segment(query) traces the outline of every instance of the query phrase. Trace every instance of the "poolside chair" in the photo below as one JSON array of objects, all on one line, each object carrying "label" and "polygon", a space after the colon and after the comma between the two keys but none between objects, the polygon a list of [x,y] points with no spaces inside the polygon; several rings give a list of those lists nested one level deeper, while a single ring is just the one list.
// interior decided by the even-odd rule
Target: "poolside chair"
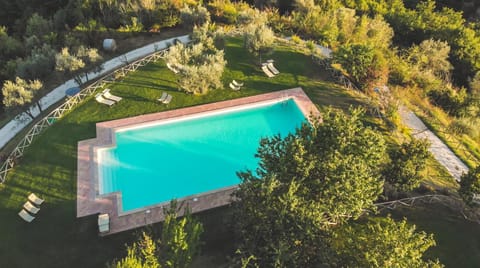
[{"label": "poolside chair", "polygon": [[241,89],[241,87],[240,86],[236,86],[231,82],[229,85],[232,90],[237,91]]},{"label": "poolside chair", "polygon": [[25,210],[26,210],[31,214],[37,214],[40,209],[41,208],[38,208],[33,205],[28,201],[23,205],[23,206]]},{"label": "poolside chair", "polygon": [[262,70],[267,76],[267,77],[271,78],[275,76],[268,68],[266,65],[264,65],[262,66]]},{"label": "poolside chair", "polygon": [[105,97],[107,99],[112,100],[116,102],[120,102],[118,101],[122,100],[122,97],[117,96],[113,95],[110,93],[110,89],[106,88],[108,89],[106,89],[101,93],[103,93],[103,97]]},{"label": "poolside chair", "polygon": [[168,96],[169,95],[165,92],[163,92],[161,97],[156,100],[163,103]]},{"label": "poolside chair", "polygon": [[30,201],[34,204],[38,206],[42,204],[44,201],[44,200],[38,197],[33,193],[32,193],[28,196],[28,200]]},{"label": "poolside chair", "polygon": [[270,62],[266,64],[266,65],[271,72],[275,75],[279,74],[280,72],[274,67],[273,62]]},{"label": "poolside chair", "polygon": [[109,106],[111,106],[116,103],[115,101],[106,99],[104,98],[103,97],[101,93],[100,93],[95,96],[95,100],[100,103],[105,104]]},{"label": "poolside chair", "polygon": [[241,87],[245,84],[244,83],[236,82],[238,81],[233,80],[232,83],[234,85],[237,87]]},{"label": "poolside chair", "polygon": [[168,105],[171,101],[173,97],[172,95],[168,94],[168,95],[164,101],[161,102]]},{"label": "poolside chair", "polygon": [[180,73],[179,72],[179,70],[177,69],[169,63],[166,64],[168,69],[169,69],[176,74]]},{"label": "poolside chair", "polygon": [[109,230],[109,215],[107,214],[99,214],[98,218],[98,222],[99,232],[101,233],[108,232]]},{"label": "poolside chair", "polygon": [[27,222],[30,222],[34,220],[35,218],[35,217],[31,215],[24,209],[22,209],[18,214],[21,218]]}]

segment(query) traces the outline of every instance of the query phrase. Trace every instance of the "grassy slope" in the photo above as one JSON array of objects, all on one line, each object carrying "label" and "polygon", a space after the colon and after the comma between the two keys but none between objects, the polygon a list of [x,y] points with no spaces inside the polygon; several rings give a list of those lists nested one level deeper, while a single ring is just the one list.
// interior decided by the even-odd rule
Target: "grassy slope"
[{"label": "grassy slope", "polygon": [[[163,62],[148,65],[110,87],[115,95],[123,96],[124,100],[112,108],[101,105],[90,99],[54,125],[35,141],[19,164],[10,174],[7,182],[0,193],[0,267],[101,267],[108,261],[124,254],[124,245],[133,239],[132,231],[101,238],[97,237],[95,216],[80,219],[76,219],[76,146],[78,141],[94,137],[96,122],[142,114],[251,95],[276,90],[302,86],[316,103],[322,105],[331,104],[340,108],[344,108],[359,102],[334,84],[312,79],[318,76],[319,70],[306,55],[294,52],[285,47],[279,47],[271,57],[276,60],[276,66],[283,73],[273,79],[268,79],[256,65],[256,59],[247,56],[241,45],[241,40],[231,40],[228,44],[226,51],[228,66],[223,78],[226,85],[233,78],[245,82],[245,88],[238,92],[227,90],[217,90],[203,96],[187,95],[176,90],[175,77],[165,68]],[[24,223],[17,215],[29,192],[34,192],[47,199],[34,222],[30,224]],[[167,91],[175,97],[168,107],[155,103],[155,99],[160,96],[162,91]]]}]

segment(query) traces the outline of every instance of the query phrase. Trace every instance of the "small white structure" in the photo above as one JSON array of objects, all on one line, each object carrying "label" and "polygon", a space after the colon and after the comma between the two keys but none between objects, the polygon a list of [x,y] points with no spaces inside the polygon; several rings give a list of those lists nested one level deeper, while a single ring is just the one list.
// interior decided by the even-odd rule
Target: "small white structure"
[{"label": "small white structure", "polygon": [[100,214],[98,217],[98,222],[99,232],[102,233],[109,232],[109,215],[107,214]]},{"label": "small white structure", "polygon": [[113,39],[104,39],[103,42],[103,49],[106,51],[112,51],[112,52],[116,50],[117,46],[115,40]]}]

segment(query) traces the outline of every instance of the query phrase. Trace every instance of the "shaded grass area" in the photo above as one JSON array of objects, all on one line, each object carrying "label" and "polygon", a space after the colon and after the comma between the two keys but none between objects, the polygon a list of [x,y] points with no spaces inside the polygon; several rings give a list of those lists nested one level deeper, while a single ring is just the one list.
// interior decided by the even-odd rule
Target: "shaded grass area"
[{"label": "shaded grass area", "polygon": [[[257,60],[245,52],[240,39],[230,39],[226,47],[227,69],[222,79],[228,89],[228,83],[233,79],[245,82],[245,86],[241,91],[217,90],[201,96],[188,95],[178,91],[174,75],[167,69],[162,61],[148,65],[123,79],[109,86],[114,94],[123,97],[122,101],[111,108],[97,103],[91,98],[60,120],[36,139],[18,165],[10,173],[6,183],[0,189],[0,267],[103,267],[108,262],[125,254],[125,244],[130,242],[135,238],[134,231],[126,232],[105,237],[98,237],[96,227],[96,216],[76,219],[76,167],[77,141],[95,137],[95,123],[115,119],[246,96],[277,90],[301,86],[317,105],[331,105],[343,109],[362,102],[360,98],[330,82],[315,79],[323,71],[313,64],[309,57],[286,46],[278,46],[271,56],[282,73],[273,79],[267,78],[257,65]],[[34,192],[46,200],[35,220],[29,224],[22,221],[17,215],[30,192]],[[222,251],[229,248],[222,245],[231,240],[228,236],[221,238],[216,238],[215,227],[207,229],[205,237],[207,242],[205,249],[214,250],[216,244]],[[167,106],[155,102],[164,90],[174,96],[172,102]],[[218,215],[213,212],[199,214],[205,223],[218,221]]]},{"label": "shaded grass area", "polygon": [[399,219],[406,218],[408,222],[417,226],[417,230],[422,230],[428,233],[433,233],[436,241],[436,245],[428,250],[425,255],[426,258],[433,259],[437,258],[447,267],[479,267],[480,259],[480,224],[467,221],[457,212],[441,204],[429,204],[429,207],[419,206],[412,208],[401,207],[389,212],[393,218]]}]

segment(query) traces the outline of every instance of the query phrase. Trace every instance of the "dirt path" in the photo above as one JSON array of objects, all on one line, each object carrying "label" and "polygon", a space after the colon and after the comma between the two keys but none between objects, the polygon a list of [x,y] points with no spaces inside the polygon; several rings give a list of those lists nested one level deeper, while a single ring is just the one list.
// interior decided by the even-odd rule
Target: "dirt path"
[{"label": "dirt path", "polygon": [[429,150],[440,164],[445,167],[450,174],[459,182],[462,174],[468,172],[468,167],[451,151],[449,147],[432,132],[426,126],[413,112],[406,107],[402,106],[399,111],[402,121],[408,128],[412,130],[412,134],[415,138],[420,139],[424,138],[428,140],[431,144]]}]

